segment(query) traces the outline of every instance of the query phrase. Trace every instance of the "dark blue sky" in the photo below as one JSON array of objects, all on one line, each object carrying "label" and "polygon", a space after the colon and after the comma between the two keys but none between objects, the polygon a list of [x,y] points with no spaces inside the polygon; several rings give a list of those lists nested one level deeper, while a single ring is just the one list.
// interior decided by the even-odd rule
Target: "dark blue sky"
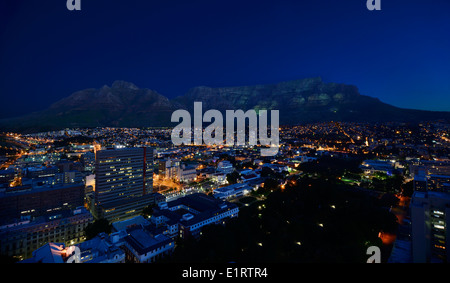
[{"label": "dark blue sky", "polygon": [[358,85],[361,93],[400,107],[433,110],[450,110],[450,0],[381,0],[383,11],[367,11],[366,0],[311,0],[305,1],[267,0],[179,0],[81,0],[82,11],[67,11],[66,0],[0,0],[0,93],[2,104],[0,119],[42,109],[77,90],[111,85],[114,80],[128,80],[143,88],[150,88],[170,97],[181,95],[194,86],[232,86],[274,83],[319,75],[324,81]]}]

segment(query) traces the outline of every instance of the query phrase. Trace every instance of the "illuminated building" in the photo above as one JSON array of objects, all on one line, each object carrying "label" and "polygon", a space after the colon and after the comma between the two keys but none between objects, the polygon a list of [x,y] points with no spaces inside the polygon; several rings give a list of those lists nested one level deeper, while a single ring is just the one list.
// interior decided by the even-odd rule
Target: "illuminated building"
[{"label": "illuminated building", "polygon": [[429,175],[428,184],[428,189],[430,190],[444,192],[450,193],[450,175],[438,175],[432,174],[434,175]]},{"label": "illuminated building", "polygon": [[128,235],[124,239],[124,249],[126,256],[126,261],[134,263],[149,263],[154,262],[163,257],[170,254],[174,251],[175,243],[173,239],[163,234],[158,234],[154,235],[146,226],[135,226],[126,230]]},{"label": "illuminated building", "polygon": [[232,173],[234,170],[234,168],[230,161],[225,160],[218,163],[217,167],[217,171],[221,173],[228,174]]},{"label": "illuminated building", "polygon": [[39,216],[51,211],[55,211],[65,209],[73,209],[84,204],[84,184],[59,184],[57,185],[48,185],[37,187],[27,186],[11,187],[0,193],[0,215],[1,223],[7,223],[11,221],[15,221],[22,218]]},{"label": "illuminated building", "polygon": [[14,179],[15,175],[15,171],[10,169],[8,170],[0,170],[0,188],[2,184],[6,185],[3,187],[8,187],[10,182]]},{"label": "illuminated building", "polygon": [[378,172],[384,173],[391,176],[396,168],[396,164],[394,162],[381,160],[364,160],[360,167],[366,175],[372,175]]},{"label": "illuminated building", "polygon": [[427,190],[445,192],[450,192],[450,162],[428,161],[420,161],[419,165],[412,165],[410,169],[413,175],[414,179],[414,191],[425,191]]},{"label": "illuminated building", "polygon": [[[69,262],[84,263],[125,263],[125,254],[121,247],[123,243],[122,239],[126,234],[122,235],[119,233],[113,233],[109,235],[101,233],[90,240],[85,241],[77,245],[69,246],[63,243],[56,243],[52,242],[44,245],[33,252],[31,258],[22,261],[19,263],[65,263]],[[78,251],[76,262],[75,259],[75,250]]]},{"label": "illuminated building", "polygon": [[85,152],[81,157],[81,161],[84,167],[84,170],[87,171],[92,172],[95,168],[95,153],[91,152]]},{"label": "illuminated building", "polygon": [[135,148],[113,149],[101,150],[96,152],[96,165],[95,190],[93,193],[93,203],[92,210],[93,214],[96,219],[104,218],[111,222],[118,221],[133,217],[140,214],[144,208],[151,204],[155,203],[155,194],[152,193],[153,189],[153,150],[149,148],[144,147],[142,148]]},{"label": "illuminated building", "polygon": [[178,180],[181,182],[189,182],[195,180],[197,176],[197,171],[195,167],[191,165],[188,165],[182,164],[178,172]]},{"label": "illuminated building", "polygon": [[195,238],[200,236],[201,230],[206,225],[223,223],[227,219],[238,216],[239,209],[236,204],[223,201],[201,193],[196,193],[168,202],[160,203],[158,208],[155,208],[150,221],[158,227],[165,226],[169,232],[167,233],[172,237],[186,238],[192,236]]},{"label": "illuminated building", "polygon": [[441,192],[430,191],[424,192],[417,191],[413,194],[410,206],[411,210],[412,238],[412,248],[413,262],[421,263],[426,262],[447,262],[450,258],[450,194]]},{"label": "illuminated building", "polygon": [[424,168],[418,167],[414,167],[413,176],[414,174],[413,185],[414,191],[426,191],[427,189],[427,180],[426,171]]},{"label": "illuminated building", "polygon": [[246,183],[238,183],[219,188],[213,191],[213,196],[218,199],[224,200],[226,199],[235,198],[241,196],[246,195],[253,191],[253,187],[250,186]]},{"label": "illuminated building", "polygon": [[22,259],[31,257],[33,251],[48,243],[53,242],[63,243],[67,245],[72,245],[85,240],[84,230],[93,220],[91,213],[81,206],[80,208],[73,210],[54,211],[30,220],[24,220],[6,225],[0,226],[0,254],[15,257]]},{"label": "illuminated building", "polygon": [[159,174],[162,178],[169,179],[178,179],[180,175],[180,162],[179,160],[165,159],[159,161]]},{"label": "illuminated building", "polygon": [[80,263],[125,263],[125,254],[121,247],[123,244],[122,238],[126,236],[126,233],[116,232],[109,235],[105,233],[100,233],[92,239],[83,242],[76,245],[80,250]]}]

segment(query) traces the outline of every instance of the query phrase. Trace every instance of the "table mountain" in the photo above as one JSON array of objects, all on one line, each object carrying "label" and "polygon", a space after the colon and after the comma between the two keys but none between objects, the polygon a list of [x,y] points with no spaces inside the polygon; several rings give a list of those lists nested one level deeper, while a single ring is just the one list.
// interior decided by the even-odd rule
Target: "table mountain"
[{"label": "table mountain", "polygon": [[216,109],[221,111],[241,109],[245,111],[249,109],[279,109],[281,125],[314,122],[335,121],[370,122],[385,122],[389,121],[414,122],[439,119],[450,120],[450,112],[440,112],[415,110],[398,108],[382,102],[378,99],[360,94],[356,86],[336,83],[325,83],[319,78],[310,78],[267,85],[210,88],[205,86],[195,87],[182,96],[170,99],[153,90],[139,88],[132,83],[121,81],[116,81],[110,86],[104,86],[98,89],[87,89],[79,91],[51,105],[48,109],[17,118],[6,119],[0,120],[0,129],[27,132],[32,132],[77,127],[98,127],[102,126],[123,127],[170,126],[177,125],[170,122],[171,113],[178,109],[186,109],[192,112],[195,100],[203,102],[203,111],[210,109]]}]

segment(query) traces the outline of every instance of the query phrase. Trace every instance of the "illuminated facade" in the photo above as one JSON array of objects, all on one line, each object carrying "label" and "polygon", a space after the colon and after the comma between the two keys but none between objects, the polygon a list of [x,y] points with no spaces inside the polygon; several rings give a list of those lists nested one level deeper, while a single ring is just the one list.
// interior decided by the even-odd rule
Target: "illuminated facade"
[{"label": "illuminated facade", "polygon": [[154,212],[150,220],[158,227],[164,226],[167,228],[169,236],[174,238],[178,237],[185,238],[192,236],[197,239],[200,236],[201,230],[206,225],[223,223],[228,219],[238,216],[239,209],[236,204],[220,200],[213,197],[200,193],[196,193],[165,203],[163,202],[159,204],[158,208],[154,208]]},{"label": "illuminated facade", "polygon": [[134,226],[134,227],[127,229],[127,235],[124,239],[124,249],[126,257],[126,262],[137,263],[152,263],[170,254],[174,251],[175,243],[173,239],[163,234],[157,234],[155,235],[144,226]]},{"label": "illuminated facade", "polygon": [[410,206],[411,210],[412,236],[412,247],[413,261],[418,263],[429,262],[447,262],[450,258],[450,194],[446,193],[430,191],[426,192],[417,191],[413,194]]},{"label": "illuminated facade", "polygon": [[84,200],[84,185],[76,184],[60,184],[56,185],[48,185],[37,187],[25,186],[11,187],[0,193],[0,218],[3,224],[8,223],[13,223],[19,220],[42,215],[48,212],[69,209],[74,209],[79,206],[83,206]]},{"label": "illuminated facade", "polygon": [[49,242],[54,242],[63,243],[66,245],[71,245],[76,244],[85,240],[85,235],[84,230],[93,220],[92,214],[82,207],[74,210],[61,210],[50,212],[45,215],[36,218],[32,220],[28,220],[0,227],[0,254],[23,259],[31,257],[33,252]]},{"label": "illuminated facade", "polygon": [[94,203],[92,213],[96,219],[104,218],[111,222],[118,221],[130,218],[140,214],[143,209],[155,201],[155,197],[152,193],[153,183],[153,149],[143,147],[143,148],[109,149],[96,152],[96,169],[95,190],[93,194],[93,199]]},{"label": "illuminated facade", "polygon": [[179,179],[180,171],[180,161],[176,159],[174,160],[169,159],[161,160],[159,162],[159,173],[161,178],[170,179]]}]

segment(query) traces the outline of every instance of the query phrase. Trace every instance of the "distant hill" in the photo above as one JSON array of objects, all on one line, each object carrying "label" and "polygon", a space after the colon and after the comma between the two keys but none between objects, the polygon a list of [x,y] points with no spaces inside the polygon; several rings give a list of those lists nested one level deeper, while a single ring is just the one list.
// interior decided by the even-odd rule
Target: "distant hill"
[{"label": "distant hill", "polygon": [[110,86],[104,86],[98,89],[87,89],[79,91],[53,104],[47,109],[20,117],[0,120],[0,130],[7,131],[35,132],[77,127],[99,127],[103,126],[122,127],[175,126],[170,120],[171,114],[178,109],[186,109],[192,111],[195,100],[203,102],[203,111],[210,109],[216,109],[221,111],[241,109],[245,111],[249,109],[278,109],[280,114],[280,124],[289,125],[312,122],[333,121],[376,122],[396,121],[401,122],[415,122],[435,120],[440,119],[450,121],[450,112],[423,111],[399,108],[382,102],[378,99],[360,94],[356,86],[334,83],[325,83],[319,78],[308,78],[275,84],[265,85],[214,88],[202,86],[191,89],[184,95],[173,99],[169,99],[153,90],[139,88],[130,82],[116,81]]}]

